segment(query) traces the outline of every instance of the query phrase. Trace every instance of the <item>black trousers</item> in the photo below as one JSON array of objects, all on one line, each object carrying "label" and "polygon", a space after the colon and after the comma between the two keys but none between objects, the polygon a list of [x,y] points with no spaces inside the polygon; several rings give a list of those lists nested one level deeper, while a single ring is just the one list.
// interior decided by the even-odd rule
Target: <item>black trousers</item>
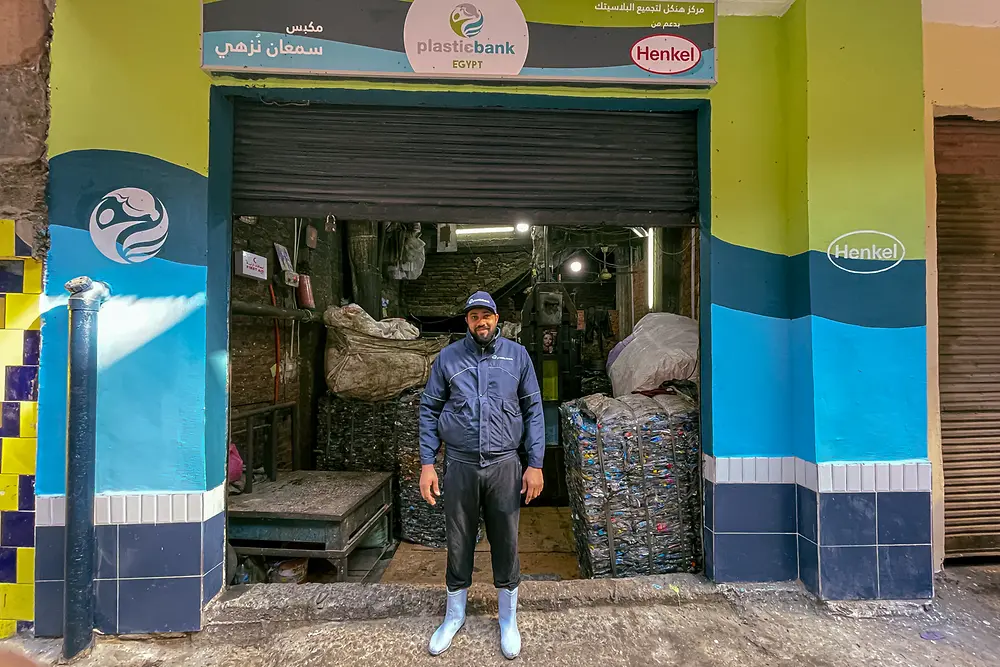
[{"label": "black trousers", "polygon": [[471,585],[477,536],[481,515],[485,521],[486,533],[490,545],[495,587],[513,590],[520,584],[520,566],[518,552],[518,534],[522,472],[519,458],[515,456],[501,462],[484,467],[448,460],[442,489],[447,531],[447,567],[446,582],[448,590],[452,592],[467,588]]}]

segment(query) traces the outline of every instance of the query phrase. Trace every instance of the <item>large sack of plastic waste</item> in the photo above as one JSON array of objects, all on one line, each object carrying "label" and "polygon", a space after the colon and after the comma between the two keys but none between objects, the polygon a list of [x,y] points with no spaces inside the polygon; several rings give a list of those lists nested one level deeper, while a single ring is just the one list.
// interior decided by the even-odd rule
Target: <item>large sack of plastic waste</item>
[{"label": "large sack of plastic waste", "polygon": [[448,344],[448,338],[420,339],[418,329],[403,319],[376,321],[357,305],[329,308],[323,316],[328,329],[325,365],[327,384],[330,390],[341,398],[377,402],[395,397],[410,388],[426,384],[434,357]]},{"label": "large sack of plastic waste", "polygon": [[581,571],[586,577],[623,577],[697,571],[701,568],[701,543],[700,442],[697,404],[684,395],[662,393],[651,397],[637,394],[617,399],[596,394],[561,405],[562,437],[566,455],[567,481],[577,554]]},{"label": "large sack of plastic waste", "polygon": [[641,319],[630,336],[615,346],[609,355],[608,372],[612,383],[614,396],[619,397],[633,393],[653,390],[670,381],[685,380],[697,382],[699,367],[699,329],[697,320],[670,313],[649,313]]}]

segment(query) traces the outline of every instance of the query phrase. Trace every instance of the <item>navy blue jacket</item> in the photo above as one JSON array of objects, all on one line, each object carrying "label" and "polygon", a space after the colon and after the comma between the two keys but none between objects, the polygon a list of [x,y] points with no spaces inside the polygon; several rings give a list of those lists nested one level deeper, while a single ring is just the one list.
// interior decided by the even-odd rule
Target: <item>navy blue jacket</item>
[{"label": "navy blue jacket", "polygon": [[542,468],[545,447],[542,399],[533,365],[526,349],[514,341],[498,336],[484,350],[468,332],[465,339],[451,344],[442,351],[432,365],[430,376],[421,400],[420,417],[420,458],[422,464],[433,464],[441,442],[445,442],[447,459],[485,466],[513,457],[523,441],[526,450],[528,467]]}]

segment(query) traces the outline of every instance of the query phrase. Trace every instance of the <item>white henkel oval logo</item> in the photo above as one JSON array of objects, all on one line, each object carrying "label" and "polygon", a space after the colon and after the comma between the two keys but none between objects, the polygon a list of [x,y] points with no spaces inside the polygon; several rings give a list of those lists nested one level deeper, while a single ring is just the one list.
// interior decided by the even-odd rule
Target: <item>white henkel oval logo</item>
[{"label": "white henkel oval logo", "polygon": [[102,254],[113,261],[123,264],[133,264],[143,262],[157,255],[167,239],[169,223],[168,213],[162,202],[147,191],[139,188],[127,187],[117,189],[105,195],[94,208],[90,217],[89,231],[95,245]]},{"label": "white henkel oval logo", "polygon": [[691,41],[683,37],[675,35],[654,35],[645,37],[634,44],[630,54],[633,62],[642,69],[652,73],[668,75],[678,74],[691,70],[701,61],[702,53],[699,47]]},{"label": "white henkel oval logo", "polygon": [[[901,241],[891,234],[872,230],[860,230],[841,235],[832,241],[828,247],[827,255],[832,264],[845,272],[862,275],[876,274],[891,270],[900,264],[905,257],[905,248]],[[875,263],[871,268],[863,268],[849,260],[857,260]]]}]

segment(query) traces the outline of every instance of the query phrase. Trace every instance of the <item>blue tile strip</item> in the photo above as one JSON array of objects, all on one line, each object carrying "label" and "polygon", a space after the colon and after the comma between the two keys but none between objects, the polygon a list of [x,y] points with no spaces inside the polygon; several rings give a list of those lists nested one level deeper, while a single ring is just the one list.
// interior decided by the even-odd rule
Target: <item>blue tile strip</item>
[{"label": "blue tile strip", "polygon": [[[219,514],[204,522],[126,525],[100,525],[96,527],[97,568],[95,622],[97,629],[106,634],[135,634],[196,631],[201,629],[201,608],[224,587],[224,514]],[[63,562],[65,530],[63,526],[39,526],[36,537],[36,635],[42,637],[61,637],[64,576]],[[0,546],[0,579],[3,575],[5,551]],[[10,566],[16,571],[16,549],[9,549],[14,554]],[[215,561],[213,568],[202,564]]]}]

